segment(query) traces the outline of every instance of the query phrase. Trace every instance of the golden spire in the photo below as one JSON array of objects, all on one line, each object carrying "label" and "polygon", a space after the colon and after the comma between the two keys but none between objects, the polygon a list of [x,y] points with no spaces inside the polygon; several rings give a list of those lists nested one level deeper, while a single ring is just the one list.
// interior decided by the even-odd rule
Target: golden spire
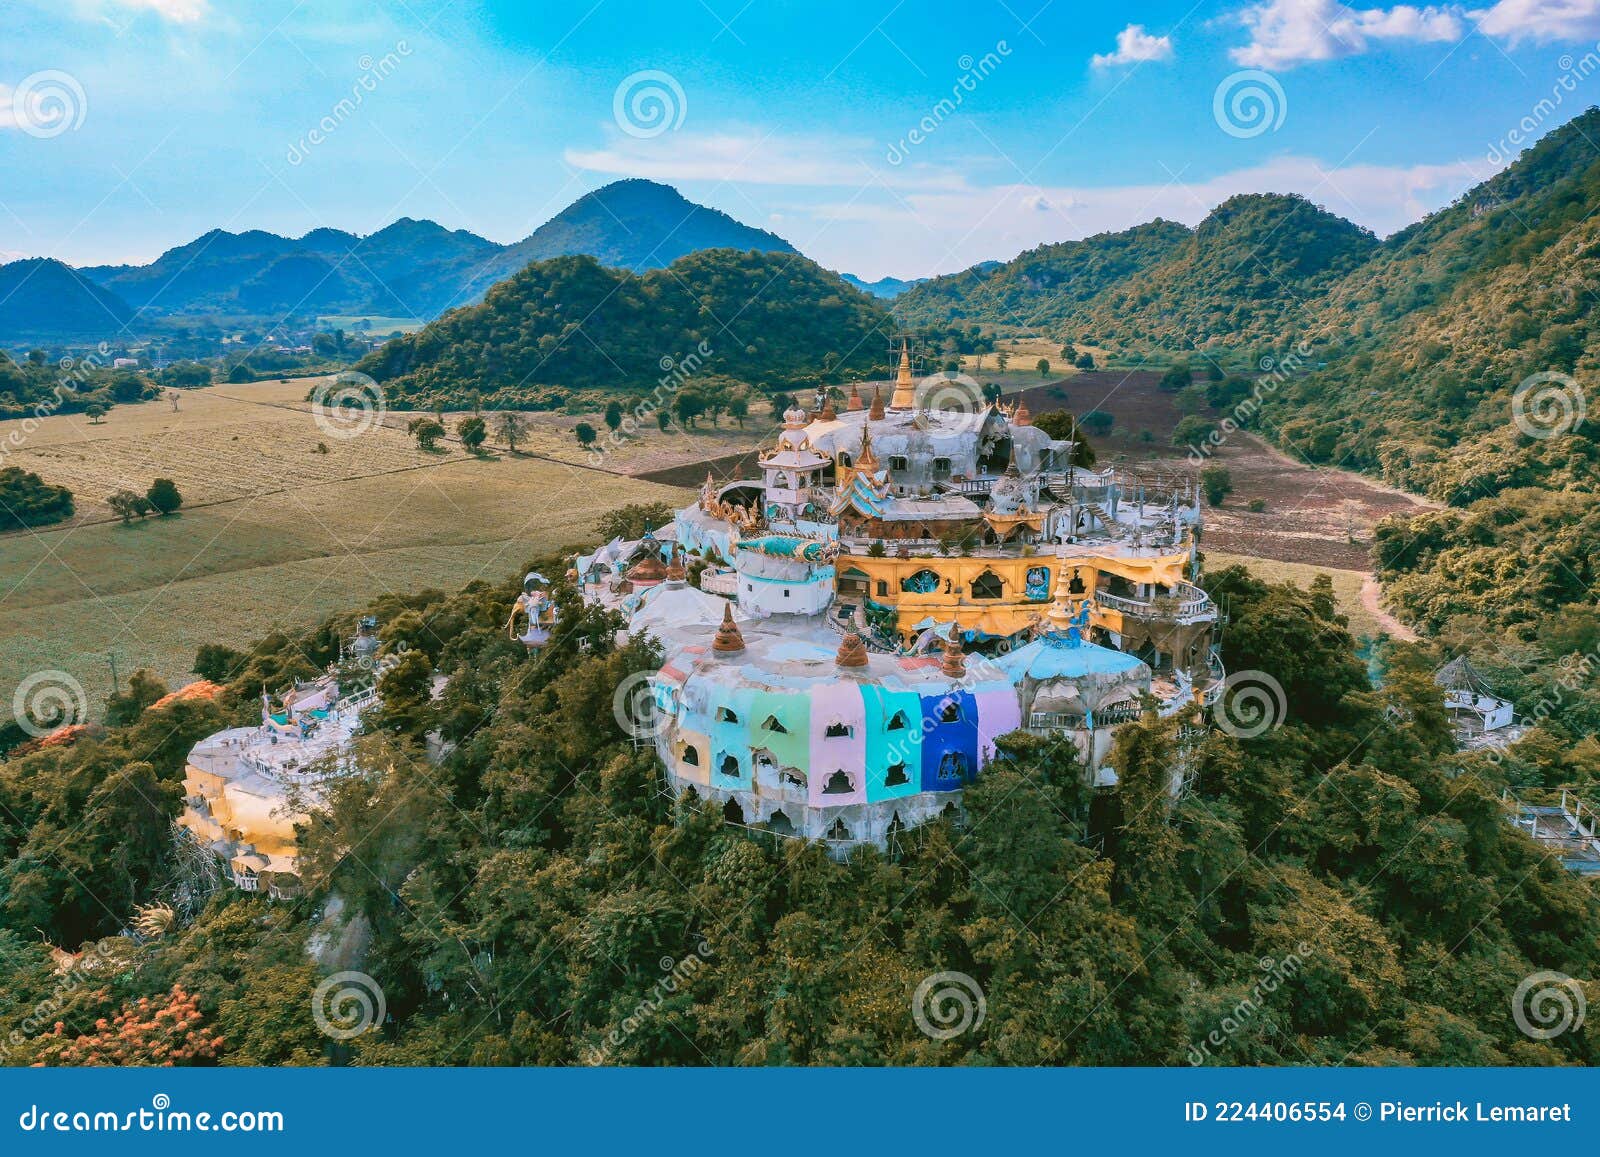
[{"label": "golden spire", "polygon": [[860,395],[858,384],[853,384],[849,398],[847,401],[847,410],[852,411],[857,411],[864,408],[864,402]]},{"label": "golden spire", "polygon": [[844,636],[836,656],[836,665],[842,668],[858,668],[868,666],[869,658],[868,653],[860,636],[856,631],[852,630]]},{"label": "golden spire", "polygon": [[885,411],[879,388],[875,383],[874,387],[872,404],[868,415],[869,420],[876,421],[885,419]]},{"label": "golden spire", "polygon": [[889,407],[894,410],[910,410],[916,407],[916,398],[910,363],[908,342],[903,340],[894,392]]},{"label": "golden spire", "polygon": [[732,616],[732,604],[728,602],[725,606],[723,622],[718,630],[712,645],[713,652],[728,655],[744,652],[745,645],[738,627]]}]

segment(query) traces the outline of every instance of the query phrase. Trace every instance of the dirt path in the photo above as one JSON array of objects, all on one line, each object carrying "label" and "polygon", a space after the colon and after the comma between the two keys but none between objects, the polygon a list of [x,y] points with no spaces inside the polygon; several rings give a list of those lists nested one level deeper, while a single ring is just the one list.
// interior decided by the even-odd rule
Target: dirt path
[{"label": "dirt path", "polygon": [[1417,634],[1382,608],[1381,603],[1382,592],[1380,584],[1369,574],[1364,577],[1360,592],[1360,596],[1363,607],[1378,623],[1385,632],[1404,642],[1415,642],[1418,638]]}]

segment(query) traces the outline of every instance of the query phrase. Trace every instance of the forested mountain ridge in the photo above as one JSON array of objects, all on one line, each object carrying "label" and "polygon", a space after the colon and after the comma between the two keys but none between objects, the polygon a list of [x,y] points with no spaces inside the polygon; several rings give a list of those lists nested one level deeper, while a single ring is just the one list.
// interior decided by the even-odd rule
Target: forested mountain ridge
[{"label": "forested mountain ridge", "polygon": [[959,273],[915,283],[894,302],[894,315],[908,326],[940,326],[956,320],[1006,326],[1066,327],[1069,332],[1078,319],[1077,309],[1114,284],[1165,259],[1191,234],[1183,224],[1159,220],[1123,231],[1103,233],[1081,240],[1041,245],[1006,263],[987,262]]},{"label": "forested mountain ridge", "polygon": [[764,386],[791,387],[815,384],[826,374],[866,373],[882,364],[890,332],[888,313],[879,301],[797,254],[705,250],[679,259],[666,269],[636,274],[602,265],[590,256],[569,256],[534,263],[491,290],[481,305],[455,310],[413,334],[389,342],[357,366],[384,384],[391,397],[415,408],[458,405],[473,391],[491,408],[521,404],[542,386],[649,388],[678,362],[693,356],[694,373],[721,374]]}]

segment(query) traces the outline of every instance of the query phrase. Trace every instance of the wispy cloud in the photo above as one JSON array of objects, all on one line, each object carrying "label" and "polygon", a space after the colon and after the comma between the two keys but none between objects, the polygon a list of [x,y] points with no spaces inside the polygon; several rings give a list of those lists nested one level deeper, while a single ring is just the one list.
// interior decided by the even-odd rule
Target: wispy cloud
[{"label": "wispy cloud", "polygon": [[[1286,69],[1302,63],[1332,60],[1364,53],[1380,42],[1435,42],[1459,40],[1468,28],[1459,8],[1403,5],[1387,8],[1356,9],[1333,0],[1266,0],[1246,8],[1239,17],[1252,36],[1250,42],[1229,52],[1235,63],[1265,69]],[[1513,0],[1520,3],[1549,5],[1557,0]],[[1565,3],[1586,3],[1590,0],[1558,0]]]},{"label": "wispy cloud", "polygon": [[1174,54],[1171,36],[1156,36],[1148,33],[1142,24],[1130,24],[1116,36],[1116,50],[1108,54],[1097,54],[1092,57],[1092,65],[1098,69],[1136,63],[1170,60]]},{"label": "wispy cloud", "polygon": [[1506,39],[1513,45],[1523,41],[1538,42],[1565,41],[1600,37],[1600,0],[1500,0],[1490,8],[1472,11],[1470,15],[1485,34]]}]

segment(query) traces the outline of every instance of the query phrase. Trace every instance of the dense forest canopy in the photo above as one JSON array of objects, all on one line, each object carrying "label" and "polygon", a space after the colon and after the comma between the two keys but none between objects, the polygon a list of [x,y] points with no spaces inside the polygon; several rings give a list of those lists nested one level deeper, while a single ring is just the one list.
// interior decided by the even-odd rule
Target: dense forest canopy
[{"label": "dense forest canopy", "polygon": [[[0,995],[14,1020],[56,992],[50,1022],[8,1044],[9,1063],[245,1063],[467,1064],[1560,1064],[1598,1061],[1592,1033],[1535,1042],[1516,1028],[1508,996],[1535,969],[1592,979],[1600,966],[1600,891],[1566,873],[1507,822],[1496,796],[1505,784],[1596,782],[1600,750],[1562,747],[1563,712],[1509,753],[1456,754],[1430,671],[1437,657],[1423,647],[1395,647],[1382,690],[1372,690],[1325,579],[1308,590],[1263,584],[1234,568],[1205,581],[1233,616],[1224,651],[1230,669],[1267,671],[1283,685],[1287,710],[1276,728],[1246,740],[1212,729],[1193,752],[1194,790],[1176,804],[1167,792],[1179,724],[1149,716],[1118,734],[1119,790],[1090,795],[1071,745],[1015,733],[966,797],[964,822],[941,821],[838,863],[818,848],[725,826],[718,809],[664,793],[654,753],[631,742],[614,720],[615,688],[660,661],[650,641],[615,646],[616,618],[557,585],[562,630],[534,657],[503,634],[514,581],[374,602],[389,655],[384,704],[356,749],[359,766],[304,835],[306,897],[281,903],[226,888],[152,937],[115,937],[139,905],[174,898],[180,878],[166,824],[178,809],[184,752],[202,734],[253,717],[259,690],[332,663],[356,616],[342,616],[305,637],[269,636],[244,655],[211,648],[201,664],[231,688],[226,700],[149,706],[163,689],[146,679],[129,688],[105,733],[1,762]],[[382,986],[389,1020],[338,1048],[317,1029],[310,996],[322,973],[307,953],[362,942],[360,966]],[[926,977],[951,971],[971,977],[987,1002],[983,1023],[945,1041],[918,1030],[911,999]],[[63,993],[40,935],[101,962]],[[439,764],[423,752],[430,730],[458,746]],[[442,698],[428,695],[433,667],[451,676]],[[1593,716],[1597,696],[1584,688],[1570,709]],[[529,568],[561,575],[561,558],[539,558]]]},{"label": "dense forest canopy", "polygon": [[605,267],[592,257],[570,256],[535,262],[492,289],[480,306],[453,311],[416,333],[388,343],[357,365],[384,385],[393,406],[459,408],[473,390],[490,409],[519,405],[548,385],[648,390],[687,361],[696,373],[717,373],[772,389],[810,386],[842,376],[865,377],[884,366],[890,333],[888,313],[880,302],[796,254],[706,250],[679,259],[667,268],[638,274]]}]

